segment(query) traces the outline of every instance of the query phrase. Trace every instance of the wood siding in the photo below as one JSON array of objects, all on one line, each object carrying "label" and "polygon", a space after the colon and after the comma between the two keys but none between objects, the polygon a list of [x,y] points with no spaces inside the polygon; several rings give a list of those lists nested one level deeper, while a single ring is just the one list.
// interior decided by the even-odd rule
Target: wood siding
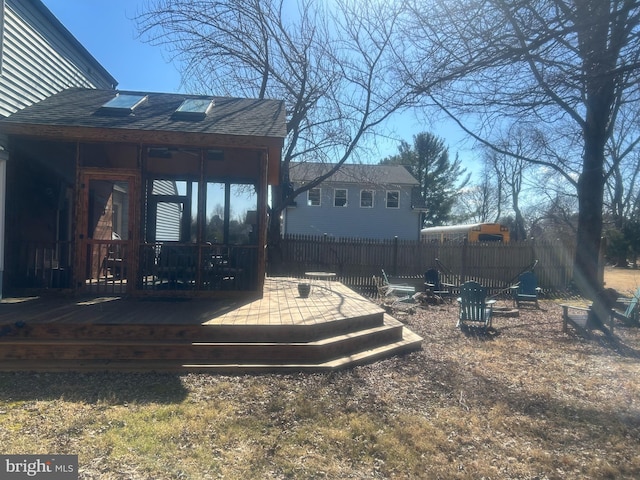
[{"label": "wood siding", "polygon": [[[418,240],[420,232],[420,212],[412,208],[412,186],[371,186],[352,184],[325,183],[320,185],[321,191],[321,206],[309,206],[307,200],[308,191],[296,197],[297,206],[286,209],[284,230],[285,234],[326,235],[333,237],[358,237],[382,240],[397,237],[402,240]],[[334,207],[334,189],[347,189],[347,205],[340,207]],[[399,208],[387,208],[386,203],[386,191],[400,191]],[[373,206],[369,208],[360,206],[360,194],[361,190],[370,190],[374,192]]]},{"label": "wood siding", "polygon": [[36,7],[35,2],[22,0],[5,0],[2,45],[2,67],[0,77],[0,116],[7,116],[16,111],[69,87],[102,88],[114,88],[113,79],[75,42],[69,39],[70,35],[57,21],[55,23],[43,13],[41,7]]}]

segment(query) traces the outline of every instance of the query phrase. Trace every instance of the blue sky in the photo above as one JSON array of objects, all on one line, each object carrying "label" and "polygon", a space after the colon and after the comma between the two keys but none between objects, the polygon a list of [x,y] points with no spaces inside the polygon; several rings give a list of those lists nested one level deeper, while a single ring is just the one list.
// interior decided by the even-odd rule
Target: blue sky
[{"label": "blue sky", "polygon": [[42,0],[47,7],[90,53],[101,63],[118,82],[118,89],[127,90],[138,90],[152,92],[180,92],[180,75],[176,68],[170,63],[160,48],[148,45],[137,39],[135,24],[133,18],[138,10],[143,8],[148,0]]},{"label": "blue sky", "polygon": [[[76,38],[107,70],[118,82],[118,89],[169,93],[182,92],[180,74],[175,66],[169,62],[167,54],[159,47],[155,47],[144,43],[138,39],[135,24],[133,20],[137,12],[144,8],[149,0],[42,0],[47,7]],[[411,113],[395,117],[390,123],[397,134],[410,143],[414,134],[424,131],[430,131],[443,138],[450,148],[450,157],[455,159],[455,154],[459,151],[462,159],[475,157],[462,142],[463,137],[458,128],[447,122],[440,122],[435,126],[419,120]],[[371,161],[375,163],[385,157],[398,153],[396,141],[383,141],[378,144],[378,156]]]}]

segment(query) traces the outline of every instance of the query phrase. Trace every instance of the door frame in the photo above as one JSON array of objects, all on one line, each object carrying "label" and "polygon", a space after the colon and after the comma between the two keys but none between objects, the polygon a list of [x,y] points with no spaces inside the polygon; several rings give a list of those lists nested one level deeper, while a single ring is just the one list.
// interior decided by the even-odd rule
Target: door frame
[{"label": "door frame", "polygon": [[129,187],[128,223],[126,227],[128,235],[126,240],[110,240],[116,243],[122,245],[128,253],[121,268],[121,272],[126,272],[126,282],[119,282],[125,288],[121,293],[132,294],[135,288],[138,266],[138,259],[140,204],[140,190],[141,176],[139,171],[126,169],[112,170],[92,168],[82,168],[79,173],[79,186],[77,200],[77,209],[75,235],[76,249],[74,275],[76,290],[82,293],[92,293],[86,282],[88,247],[94,245],[104,244],[105,240],[97,240],[89,239],[87,233],[89,228],[90,206],[89,186],[91,181],[127,182]]}]

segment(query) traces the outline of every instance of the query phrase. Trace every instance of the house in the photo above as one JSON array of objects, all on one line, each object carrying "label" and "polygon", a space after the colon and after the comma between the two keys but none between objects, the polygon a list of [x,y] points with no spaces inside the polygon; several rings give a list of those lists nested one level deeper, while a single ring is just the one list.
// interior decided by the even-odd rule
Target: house
[{"label": "house", "polygon": [[[0,119],[45,98],[70,87],[113,89],[118,83],[69,32],[39,0],[1,0],[0,5]],[[4,264],[4,224],[6,172],[8,155],[6,139],[0,136],[0,296],[1,298]]]},{"label": "house", "polygon": [[[295,204],[286,209],[283,220],[285,234],[326,235],[337,237],[354,237],[374,239],[388,239],[419,240],[421,224],[421,214],[424,210],[424,203],[419,194],[419,183],[403,166],[385,165],[345,164],[334,174],[316,187],[310,189],[296,198]],[[290,166],[290,180],[294,189],[299,188],[329,171],[334,165],[318,163],[297,163]]]},{"label": "house", "polygon": [[[296,279],[265,279],[265,258],[268,186],[277,184],[286,126],[284,102],[115,90],[116,82],[82,47],[38,0],[0,0],[4,30],[0,87],[0,157],[0,218],[4,219],[6,182],[7,231],[0,226],[0,242],[6,240],[6,258],[0,243],[0,279],[3,258],[7,259],[4,287],[8,292],[26,296],[0,302],[0,369],[11,371],[52,370],[62,371],[103,369],[244,372],[250,371],[333,370],[420,348],[421,339],[379,307],[338,283],[332,288],[331,295],[297,299]],[[55,295],[29,295],[48,292]]]},{"label": "house", "polygon": [[[5,287],[13,289],[64,289],[79,293],[102,294],[205,296],[261,295],[264,281],[268,185],[278,183],[281,152],[286,132],[284,104],[280,101],[75,88],[70,88],[17,112],[0,121],[0,133],[8,137],[7,200],[7,262],[5,270]],[[241,213],[232,207],[243,205]]]}]

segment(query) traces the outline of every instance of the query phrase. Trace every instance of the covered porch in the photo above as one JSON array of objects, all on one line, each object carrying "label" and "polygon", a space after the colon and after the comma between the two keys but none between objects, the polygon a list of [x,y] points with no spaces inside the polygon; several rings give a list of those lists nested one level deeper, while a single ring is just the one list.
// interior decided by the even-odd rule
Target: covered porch
[{"label": "covered porch", "polygon": [[0,132],[9,137],[9,159],[7,165],[6,229],[4,287],[5,295],[35,293],[47,290],[67,291],[79,295],[107,295],[229,298],[261,295],[264,286],[268,187],[277,183],[281,150],[286,133],[284,105],[278,101],[98,90],[69,89],[0,121]]}]

